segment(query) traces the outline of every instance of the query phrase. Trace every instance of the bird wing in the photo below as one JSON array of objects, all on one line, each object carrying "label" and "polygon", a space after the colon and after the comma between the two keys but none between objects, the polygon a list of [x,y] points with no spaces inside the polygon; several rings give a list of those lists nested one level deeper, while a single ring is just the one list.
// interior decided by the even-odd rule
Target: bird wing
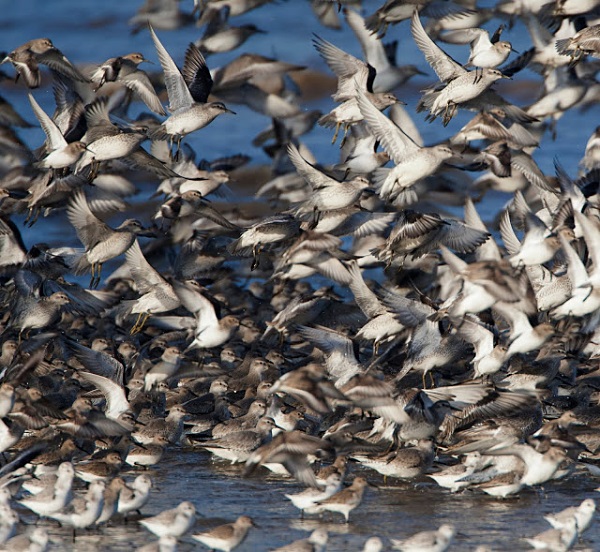
[{"label": "bird wing", "polygon": [[158,38],[151,26],[149,28],[163,71],[165,83],[169,99],[169,111],[172,112],[192,106],[194,102],[192,95],[186,84],[183,76],[171,57]]},{"label": "bird wing", "polygon": [[411,23],[411,32],[418,47],[422,52],[426,59],[441,81],[448,82],[461,75],[467,72],[462,66],[435,44],[433,40],[426,33],[419,18],[418,10],[415,10]]},{"label": "bird wing", "polygon": [[357,95],[357,103],[365,121],[374,135],[395,162],[399,163],[406,159],[406,157],[415,153],[421,149],[406,133],[372,104],[357,85],[356,91]]},{"label": "bird wing", "polygon": [[83,191],[79,188],[73,195],[67,209],[67,217],[75,229],[78,237],[87,250],[93,248],[106,233],[113,231],[108,226],[94,215],[90,209]]},{"label": "bird wing", "polygon": [[29,100],[35,115],[48,139],[50,151],[62,148],[68,145],[66,140],[57,126],[51,118],[44,112],[31,93],[28,93]]},{"label": "bird wing", "polygon": [[194,101],[204,104],[207,100],[213,85],[213,80],[203,55],[199,49],[194,43],[190,43],[186,51],[184,61],[182,72],[184,79]]}]

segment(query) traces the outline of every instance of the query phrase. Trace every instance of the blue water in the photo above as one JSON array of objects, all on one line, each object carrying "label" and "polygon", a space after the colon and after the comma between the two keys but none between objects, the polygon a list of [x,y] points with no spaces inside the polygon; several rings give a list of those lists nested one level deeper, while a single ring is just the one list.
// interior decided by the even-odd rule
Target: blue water
[{"label": "blue water", "polygon": [[[496,550],[520,550],[526,548],[520,537],[534,535],[548,527],[541,517],[592,496],[598,483],[588,474],[580,474],[563,483],[552,483],[544,492],[526,491],[513,500],[498,501],[476,494],[451,495],[427,481],[386,485],[369,473],[369,478],[382,486],[377,490],[368,489],[364,504],[352,515],[349,527],[336,521],[328,527],[332,534],[328,550],[358,550],[371,534],[402,539],[414,532],[453,522],[459,530],[455,550],[473,550],[477,544],[488,544]],[[300,524],[298,513],[282,494],[301,490],[294,482],[264,475],[242,480],[238,469],[212,462],[208,454],[195,452],[172,452],[152,474],[158,487],[144,513],[148,515],[190,499],[207,518],[198,522],[196,530],[233,519],[242,513],[251,514],[261,528],[253,530],[241,550],[265,550],[305,536],[312,528],[310,520]],[[145,30],[133,36],[127,22],[141,3],[129,0],[79,1],[0,0],[0,50],[8,51],[30,39],[47,36],[76,64],[99,63],[110,57],[136,51],[157,62],[151,39]],[[313,31],[353,54],[360,55],[360,49],[349,29],[334,31],[320,27],[306,0],[288,0],[261,8],[237,19],[239,23],[253,22],[270,33],[252,37],[243,49],[328,72],[327,68],[310,44]],[[269,163],[266,154],[251,145],[251,139],[270,122],[243,106],[234,106],[236,117],[221,117],[210,126],[186,139],[202,158],[210,159],[237,153],[249,154],[254,165]],[[575,111],[567,114],[558,123],[558,141],[546,137],[534,156],[542,169],[552,173],[555,156],[571,175],[575,175],[588,138],[598,124],[600,111],[596,106],[584,114]],[[137,525],[107,527],[72,544],[64,531],[51,527],[61,542],[54,545],[57,549],[94,550],[129,550],[152,539]],[[406,22],[389,30],[388,39],[399,39],[398,59],[402,63],[418,63],[431,77],[419,77],[399,96],[412,112],[418,98],[418,90],[433,82],[433,73],[414,44]],[[32,229],[21,229],[27,245],[40,240],[78,245],[74,232],[61,216],[39,221]],[[200,37],[201,31],[192,25],[173,31],[156,30],[163,44],[180,65],[188,43]],[[338,161],[338,145],[331,145],[331,131],[317,127],[305,140],[319,162],[324,164]],[[428,145],[446,139],[459,129],[472,115],[461,114],[445,129],[438,123],[426,124],[422,113],[413,115]],[[35,121],[22,87],[4,84],[0,91],[31,123]],[[540,78],[527,70],[515,80],[524,84],[516,97],[528,96],[532,101],[540,89]],[[527,48],[527,36],[522,27],[507,30],[503,36],[522,52]],[[41,144],[44,135],[39,128],[18,131],[32,148]],[[51,89],[46,87],[33,92],[48,113],[54,109]],[[600,528],[591,528],[583,545],[600,550]],[[211,56],[208,61],[211,68],[227,63],[241,52]],[[335,106],[327,95],[305,106],[326,111]],[[467,48],[447,48],[460,61],[467,61]],[[381,2],[364,1],[365,12],[371,13]],[[502,83],[510,97],[516,92],[514,83]],[[181,0],[182,9],[191,10],[192,0]],[[499,206],[506,198],[499,194],[493,204]],[[184,550],[191,547],[190,540],[180,546]],[[159,70],[157,66],[146,66],[146,70]],[[12,75],[12,67],[4,66],[6,72]]]}]

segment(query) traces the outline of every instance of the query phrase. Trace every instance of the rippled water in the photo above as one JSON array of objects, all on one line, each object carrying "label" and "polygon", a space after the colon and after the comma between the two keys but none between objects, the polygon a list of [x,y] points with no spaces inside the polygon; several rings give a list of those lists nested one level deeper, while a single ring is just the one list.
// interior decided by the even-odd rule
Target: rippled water
[{"label": "rippled water", "polygon": [[[406,483],[383,480],[369,472],[369,479],[380,487],[368,490],[363,504],[351,516],[350,525],[339,523],[339,516],[327,528],[332,532],[328,550],[358,550],[370,535],[403,538],[419,530],[430,529],[447,522],[458,526],[455,550],[469,550],[486,543],[496,550],[520,550],[528,548],[520,539],[549,528],[541,516],[596,496],[594,489],[600,482],[586,473],[576,474],[564,482],[553,482],[542,490],[524,490],[518,497],[502,501],[472,493],[452,495],[428,480]],[[262,550],[281,545],[306,535],[318,521],[309,519],[303,521],[283,494],[301,490],[294,482],[261,473],[243,480],[239,468],[212,461],[208,453],[183,450],[166,454],[157,469],[150,472],[157,486],[143,514],[151,515],[189,499],[205,517],[197,521],[196,530],[233,520],[242,513],[251,514],[258,524],[240,550]],[[147,31],[131,36],[127,22],[141,2],[117,0],[91,1],[53,0],[49,2],[0,0],[0,49],[9,50],[30,39],[47,35],[75,63],[99,62],[116,55],[139,50],[152,59],[157,59]],[[253,22],[270,33],[251,38],[243,49],[327,71],[311,44],[312,31],[359,56],[360,50],[348,28],[340,32],[322,29],[305,1],[290,0],[259,9],[238,19],[240,23]],[[221,117],[208,128],[189,137],[188,141],[201,157],[209,159],[236,153],[249,154],[257,166],[269,161],[263,152],[249,145],[253,136],[268,124],[266,118],[236,105],[237,117]],[[535,157],[543,170],[550,171],[555,156],[574,175],[587,139],[599,121],[597,106],[585,114],[569,113],[558,123],[558,141],[546,138]],[[48,525],[50,531],[59,539],[56,549],[97,550],[129,550],[153,539],[135,523],[105,527],[98,532],[84,533],[72,544],[68,532]],[[77,244],[74,232],[60,217],[51,217],[22,232],[27,245],[42,239],[53,244]],[[191,25],[174,32],[158,31],[159,37],[179,64],[188,43],[201,35],[199,30]],[[406,23],[389,31],[389,38],[399,39],[399,61],[419,64],[432,75],[411,38]],[[305,140],[321,164],[337,161],[338,149],[330,144],[331,132],[317,127]],[[437,123],[428,126],[420,115],[415,118],[428,144],[446,138],[468,120],[468,115],[461,115],[445,130]],[[2,92],[27,119],[35,121],[21,86],[3,85]],[[535,76],[528,72],[525,85],[503,84],[509,96],[533,98],[540,86]],[[596,522],[576,549],[589,548],[600,551],[600,526]],[[417,79],[403,98],[413,110],[419,88],[431,82],[431,77]],[[520,51],[525,48],[523,29],[518,27],[504,34]],[[47,86],[34,94],[47,111],[53,110],[52,92]],[[19,132],[33,148],[44,140],[40,128]],[[208,58],[211,67],[226,63],[240,52]],[[334,106],[327,96],[305,106],[327,110]],[[484,215],[489,218],[505,197],[500,193]],[[363,3],[368,13],[381,3],[367,0]],[[452,50],[459,59],[466,59],[466,50]],[[183,0],[182,9],[191,9],[191,0]],[[192,546],[189,539],[180,546],[184,550]]]}]

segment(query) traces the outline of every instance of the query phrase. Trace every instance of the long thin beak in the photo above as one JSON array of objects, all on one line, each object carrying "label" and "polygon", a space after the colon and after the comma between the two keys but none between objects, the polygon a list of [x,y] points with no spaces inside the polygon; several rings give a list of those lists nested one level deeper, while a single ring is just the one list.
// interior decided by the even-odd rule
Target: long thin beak
[{"label": "long thin beak", "polygon": [[231,114],[235,114],[234,115],[237,113],[232,110],[226,107],[225,110],[227,112]]}]

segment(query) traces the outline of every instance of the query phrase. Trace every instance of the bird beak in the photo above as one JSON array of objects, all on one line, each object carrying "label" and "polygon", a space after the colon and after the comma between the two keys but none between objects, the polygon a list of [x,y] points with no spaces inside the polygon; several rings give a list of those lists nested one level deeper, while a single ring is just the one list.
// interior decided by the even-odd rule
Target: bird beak
[{"label": "bird beak", "polygon": [[235,114],[234,115],[237,113],[232,110],[228,108],[225,108],[225,111],[231,114]]},{"label": "bird beak", "polygon": [[511,46],[511,52],[518,54],[520,54],[520,52],[519,51],[515,49]]},{"label": "bird beak", "polygon": [[502,78],[512,80],[512,77],[507,75],[502,74]]}]

